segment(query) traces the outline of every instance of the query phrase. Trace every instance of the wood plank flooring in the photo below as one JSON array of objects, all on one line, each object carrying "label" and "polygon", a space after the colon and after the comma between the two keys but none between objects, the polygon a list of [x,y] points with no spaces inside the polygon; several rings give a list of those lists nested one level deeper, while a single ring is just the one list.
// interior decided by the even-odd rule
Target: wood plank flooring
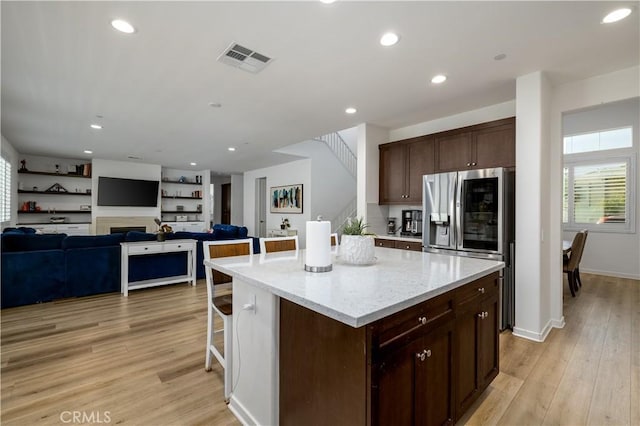
[{"label": "wood plank flooring", "polygon": [[[239,425],[224,403],[221,368],[214,360],[212,372],[204,372],[206,321],[206,287],[202,279],[195,288],[184,284],[135,291],[127,298],[111,294],[1,310],[1,402],[0,420],[3,425],[67,425],[74,411],[104,423],[142,425]],[[478,425],[640,425],[640,281],[583,274],[583,288],[575,299],[566,290],[564,309],[567,326],[562,329],[554,329],[544,343],[534,343],[503,332],[501,336],[501,372],[459,424]]]}]

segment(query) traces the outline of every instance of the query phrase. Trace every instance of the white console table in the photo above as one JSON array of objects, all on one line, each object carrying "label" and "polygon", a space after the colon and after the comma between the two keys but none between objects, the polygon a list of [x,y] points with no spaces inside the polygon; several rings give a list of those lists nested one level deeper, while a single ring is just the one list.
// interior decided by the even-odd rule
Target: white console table
[{"label": "white console table", "polygon": [[[125,242],[121,243],[121,293],[127,298],[129,290],[158,286],[168,284],[191,281],[192,285],[196,286],[196,255],[197,241],[192,239],[181,239],[161,242],[153,241],[131,242]],[[168,253],[170,252],[187,252],[187,274],[139,281],[129,282],[129,257],[134,256]]]}]

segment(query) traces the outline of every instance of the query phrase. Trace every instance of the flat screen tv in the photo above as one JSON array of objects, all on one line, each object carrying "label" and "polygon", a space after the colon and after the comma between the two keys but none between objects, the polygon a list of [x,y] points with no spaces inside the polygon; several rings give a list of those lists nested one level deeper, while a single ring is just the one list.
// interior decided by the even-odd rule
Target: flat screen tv
[{"label": "flat screen tv", "polygon": [[100,176],[98,184],[97,206],[116,206],[139,207],[157,207],[158,203],[158,197],[159,181],[106,177]]}]

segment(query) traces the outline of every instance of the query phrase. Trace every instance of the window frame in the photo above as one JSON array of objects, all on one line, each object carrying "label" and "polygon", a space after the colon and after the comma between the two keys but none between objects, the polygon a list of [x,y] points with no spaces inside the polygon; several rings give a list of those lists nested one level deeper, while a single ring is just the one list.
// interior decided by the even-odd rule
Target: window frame
[{"label": "window frame", "polygon": [[[636,208],[637,204],[636,179],[637,174],[636,163],[635,141],[632,140],[632,147],[607,150],[585,152],[573,154],[564,154],[562,170],[563,175],[562,182],[564,182],[564,169],[568,168],[568,187],[567,222],[562,222],[562,231],[578,231],[584,229],[594,232],[613,233],[636,233]],[[628,220],[624,223],[574,223],[574,205],[573,201],[574,177],[574,170],[576,166],[588,166],[609,163],[614,162],[627,163],[626,189],[626,204],[625,209]],[[561,193],[563,197],[562,204],[564,206],[564,186]]]},{"label": "window frame", "polygon": [[0,202],[0,222],[4,225],[11,223],[13,217],[11,208],[12,204],[12,173],[13,173],[11,161],[2,154],[0,157],[1,164],[0,165],[0,182],[2,182],[3,191],[1,195],[2,199]]}]

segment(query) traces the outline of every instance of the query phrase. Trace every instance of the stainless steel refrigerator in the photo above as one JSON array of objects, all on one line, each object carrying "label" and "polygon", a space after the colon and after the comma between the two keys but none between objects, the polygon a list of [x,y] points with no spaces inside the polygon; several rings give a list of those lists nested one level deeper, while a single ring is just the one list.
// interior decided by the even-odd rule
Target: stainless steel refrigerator
[{"label": "stainless steel refrigerator", "polygon": [[423,241],[424,251],[445,254],[501,260],[505,262],[505,268],[501,273],[501,303],[501,329],[513,328],[515,319],[514,304],[515,249],[514,245],[515,225],[515,172],[502,168],[487,169],[445,173],[423,176]]}]

